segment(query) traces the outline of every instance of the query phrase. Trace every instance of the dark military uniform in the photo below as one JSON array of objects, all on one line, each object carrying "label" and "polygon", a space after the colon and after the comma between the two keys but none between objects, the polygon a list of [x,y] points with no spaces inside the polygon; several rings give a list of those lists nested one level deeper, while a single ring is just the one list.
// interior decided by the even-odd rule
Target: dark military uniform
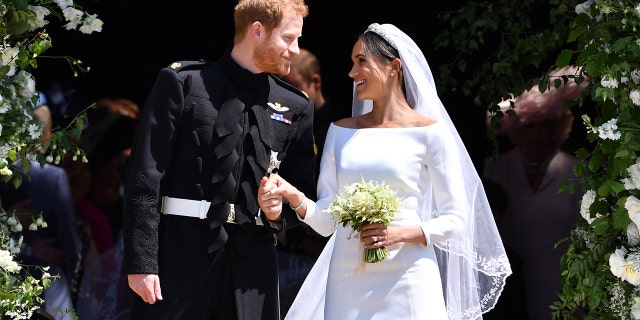
[{"label": "dark military uniform", "polygon": [[[217,62],[180,62],[161,70],[143,109],[133,146],[126,179],[124,219],[124,271],[128,274],[159,274],[163,300],[152,305],[146,304],[136,295],[130,313],[130,319],[236,319],[278,319],[278,278],[274,234],[300,223],[294,212],[284,205],[282,226],[270,224],[259,211],[256,199],[260,180],[267,172],[271,151],[277,151],[281,162],[279,174],[307,194],[315,194],[315,162],[312,131],[313,111],[312,102],[296,88],[269,74],[254,74],[238,65],[228,52]],[[161,213],[163,196],[180,199],[205,200],[210,202],[205,219]],[[226,223],[232,203],[238,223]]]}]

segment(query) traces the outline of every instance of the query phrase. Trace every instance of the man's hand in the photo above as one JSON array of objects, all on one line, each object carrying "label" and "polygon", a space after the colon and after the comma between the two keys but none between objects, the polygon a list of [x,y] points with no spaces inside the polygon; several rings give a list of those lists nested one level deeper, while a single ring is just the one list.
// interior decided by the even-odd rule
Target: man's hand
[{"label": "man's hand", "polygon": [[277,186],[277,181],[280,176],[273,174],[269,178],[265,177],[262,178],[258,191],[257,201],[263,213],[264,213],[268,220],[275,221],[281,221],[282,206],[283,202],[283,198],[281,194],[275,193]]},{"label": "man's hand", "polygon": [[128,274],[128,283],[130,288],[137,294],[141,297],[144,302],[151,304],[153,304],[162,299],[159,276],[155,274]]}]

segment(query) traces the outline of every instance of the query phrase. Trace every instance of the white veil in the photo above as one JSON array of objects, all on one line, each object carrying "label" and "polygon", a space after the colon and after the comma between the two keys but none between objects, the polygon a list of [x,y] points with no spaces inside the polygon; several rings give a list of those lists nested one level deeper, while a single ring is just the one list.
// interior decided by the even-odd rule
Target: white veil
[{"label": "white veil", "polygon": [[[455,127],[437,94],[435,83],[429,66],[421,50],[409,36],[393,25],[373,23],[365,32],[374,32],[382,37],[398,51],[401,60],[408,103],[416,111],[441,123],[445,123],[454,137],[460,158],[468,204],[468,227],[456,237],[444,242],[434,244],[436,248],[448,312],[450,319],[477,319],[494,307],[504,287],[506,278],[511,274],[511,268],[480,178],[468,153]],[[356,116],[369,112],[373,106],[371,100],[358,100],[354,92],[352,115]],[[430,219],[435,212],[422,212],[423,218]]]},{"label": "white veil", "polygon": [[[454,320],[463,320],[481,319],[483,314],[494,307],[504,287],[506,278],[511,274],[511,268],[481,181],[459,135],[438,96],[433,78],[428,64],[422,52],[409,36],[391,24],[371,24],[365,32],[375,32],[397,49],[401,59],[408,102],[418,112],[439,122],[446,124],[454,138],[463,172],[464,183],[468,206],[468,225],[464,231],[447,241],[434,244],[438,260],[449,319]],[[324,320],[324,304],[328,269],[335,237],[334,232],[306,279],[286,315],[285,320]],[[352,112],[354,116],[369,112],[373,106],[370,100],[356,100],[355,91]],[[421,214],[423,219],[429,219],[438,213],[431,210],[425,210]],[[425,200],[430,204],[432,196],[428,193]]]}]

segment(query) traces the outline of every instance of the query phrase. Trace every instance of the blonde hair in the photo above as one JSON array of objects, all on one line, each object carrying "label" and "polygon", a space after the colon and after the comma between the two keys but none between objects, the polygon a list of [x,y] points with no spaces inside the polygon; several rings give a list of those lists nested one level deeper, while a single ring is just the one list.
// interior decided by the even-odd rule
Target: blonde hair
[{"label": "blonde hair", "polygon": [[315,74],[321,75],[321,71],[320,64],[316,56],[312,53],[306,49],[300,48],[300,54],[296,55],[293,59],[291,65],[291,69],[296,69],[300,77],[307,85],[311,83],[314,75]]},{"label": "blonde hair", "polygon": [[240,0],[234,10],[234,20],[235,26],[234,43],[238,43],[244,36],[250,25],[254,22],[258,21],[262,23],[269,32],[281,24],[287,10],[292,10],[297,14],[305,18],[308,16],[309,11],[308,7],[303,0]]},{"label": "blonde hair", "polygon": [[92,116],[101,117],[107,114],[118,113],[133,119],[137,119],[141,111],[138,105],[134,102],[126,98],[101,98],[96,102],[95,109],[90,112]]}]

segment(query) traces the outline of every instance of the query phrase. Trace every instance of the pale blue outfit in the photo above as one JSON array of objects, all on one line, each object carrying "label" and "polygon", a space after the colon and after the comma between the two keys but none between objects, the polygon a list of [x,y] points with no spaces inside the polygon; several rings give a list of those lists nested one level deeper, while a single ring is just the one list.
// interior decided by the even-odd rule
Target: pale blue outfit
[{"label": "pale blue outfit", "polygon": [[[76,216],[72,201],[70,186],[66,172],[62,168],[49,164],[42,166],[34,162],[27,173],[31,181],[23,180],[26,189],[34,211],[42,213],[44,221],[48,224],[47,228],[40,228],[36,231],[27,230],[23,231],[25,242],[30,245],[41,239],[57,239],[52,246],[70,252],[70,258],[62,265],[50,265],[33,257],[25,257],[23,263],[50,267],[48,274],[60,277],[53,280],[50,287],[44,290],[43,297],[45,301],[44,308],[57,320],[73,320],[73,315],[64,311],[74,308],[71,295],[71,289],[72,279],[79,268],[81,243],[78,233]],[[20,159],[16,164],[20,166]]]}]

